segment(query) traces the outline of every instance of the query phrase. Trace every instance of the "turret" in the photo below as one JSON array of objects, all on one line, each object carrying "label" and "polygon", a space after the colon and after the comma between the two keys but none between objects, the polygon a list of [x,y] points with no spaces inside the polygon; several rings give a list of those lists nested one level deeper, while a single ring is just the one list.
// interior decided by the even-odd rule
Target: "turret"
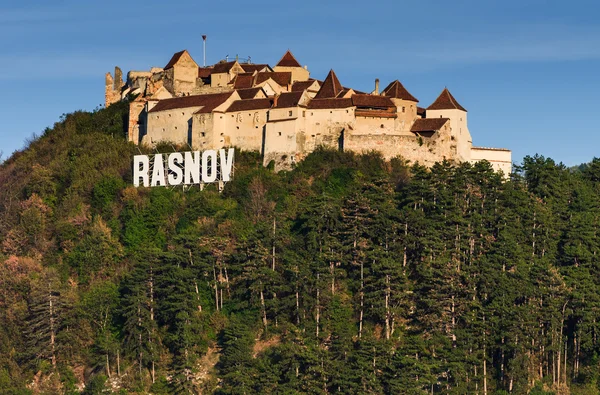
[{"label": "turret", "polygon": [[383,90],[382,94],[390,98],[395,105],[397,110],[397,115],[395,129],[411,135],[410,130],[414,122],[418,118],[417,111],[417,106],[418,100],[411,94],[407,90],[397,79],[391,83]]},{"label": "turret", "polygon": [[449,118],[451,122],[451,139],[456,143],[457,151],[460,160],[465,161],[470,160],[471,155],[472,139],[467,124],[467,110],[459,104],[447,88],[445,88],[438,97],[426,110],[426,118]]}]

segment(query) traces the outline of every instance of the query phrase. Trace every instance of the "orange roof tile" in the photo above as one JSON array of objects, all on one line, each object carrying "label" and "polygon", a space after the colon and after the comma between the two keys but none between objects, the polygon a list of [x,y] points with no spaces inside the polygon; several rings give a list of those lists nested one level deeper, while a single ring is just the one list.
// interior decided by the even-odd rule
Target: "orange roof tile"
[{"label": "orange roof tile", "polygon": [[241,99],[252,99],[256,97],[256,95],[263,89],[260,87],[256,87],[254,88],[240,89],[236,89],[237,92]]},{"label": "orange roof tile", "polygon": [[244,72],[248,72],[252,73],[256,71],[257,72],[259,72],[266,68],[268,69],[266,70],[272,71],[271,67],[267,64],[240,64],[240,65],[244,71]]},{"label": "orange roof tile", "polygon": [[179,60],[181,57],[186,51],[187,50],[181,50],[183,51],[176,52],[164,68],[164,70],[166,70],[173,67]]},{"label": "orange roof tile", "polygon": [[234,89],[245,89],[253,87],[254,83],[254,74],[252,73],[241,73],[236,76],[231,83],[233,83],[234,87]]},{"label": "orange roof tile", "polygon": [[[186,96],[161,100],[148,112],[155,112],[182,108],[197,107],[203,107],[200,112],[209,112],[227,100],[231,96],[233,92],[227,92],[225,93],[221,93],[200,95]],[[207,109],[209,111],[203,111]]]},{"label": "orange roof tile", "polygon": [[211,73],[212,73],[213,69],[212,67],[199,67],[198,70],[198,77],[201,78],[206,78],[210,77]]},{"label": "orange roof tile", "polygon": [[396,108],[394,104],[388,97],[376,95],[364,94],[354,94],[351,98],[353,103],[357,108],[361,107],[372,108],[380,108],[384,109],[392,107]]},{"label": "orange roof tile", "polygon": [[218,63],[213,66],[213,73],[228,73],[235,64],[238,61],[230,61],[232,62],[228,62]]},{"label": "orange roof tile", "polygon": [[352,99],[346,98],[333,98],[317,99],[315,98],[309,102],[308,107],[310,109],[329,109],[344,108],[353,107]]},{"label": "orange roof tile", "polygon": [[234,101],[231,105],[225,112],[232,112],[247,111],[259,109],[266,109],[271,108],[272,104],[271,99],[265,98],[258,99],[252,99],[240,100]]},{"label": "orange roof tile", "polygon": [[275,108],[282,108],[297,107],[302,96],[304,92],[302,91],[296,91],[294,92],[287,92],[283,93],[277,98]]},{"label": "orange roof tile", "polygon": [[467,110],[459,104],[446,87],[438,97],[426,110],[435,110],[456,109],[461,110],[466,112]]},{"label": "orange roof tile", "polygon": [[412,126],[411,129],[412,132],[420,132],[437,131],[441,129],[449,120],[449,118],[422,118],[416,120]]},{"label": "orange roof tile", "polygon": [[255,84],[259,84],[269,79],[270,78],[278,84],[283,87],[288,86],[291,82],[291,72],[261,72],[256,75],[256,79]]},{"label": "orange roof tile", "polygon": [[286,52],[276,65],[276,66],[287,67],[302,67],[298,61],[297,61],[289,49]]},{"label": "orange roof tile", "polygon": [[303,91],[307,89],[311,86],[317,81],[315,80],[310,80],[306,81],[297,81],[293,83],[291,90],[294,91]]},{"label": "orange roof tile", "polygon": [[383,91],[383,95],[394,98],[418,102],[418,99],[417,99],[407,91],[405,87],[397,80],[395,80],[388,85]]},{"label": "orange roof tile", "polygon": [[333,70],[330,71],[326,78],[321,85],[321,87],[315,97],[315,99],[335,98],[342,92],[344,88],[342,86]]}]

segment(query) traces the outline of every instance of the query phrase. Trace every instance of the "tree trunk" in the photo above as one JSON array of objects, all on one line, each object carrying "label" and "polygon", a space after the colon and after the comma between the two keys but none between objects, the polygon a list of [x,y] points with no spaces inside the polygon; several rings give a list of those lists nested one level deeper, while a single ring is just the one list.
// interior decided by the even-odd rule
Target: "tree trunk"
[{"label": "tree trunk", "polygon": [[390,336],[390,310],[389,306],[390,292],[390,284],[389,275],[386,275],[386,284],[385,305],[386,312],[385,321],[385,326],[386,340],[389,340]]},{"label": "tree trunk", "polygon": [[320,297],[319,282],[320,275],[321,274],[317,273],[317,285],[316,304],[316,335],[317,339],[319,335],[319,331],[320,311],[320,307],[319,302],[320,304],[319,297]]},{"label": "tree trunk", "polygon": [[364,266],[362,261],[361,260],[360,267],[361,284],[360,289],[360,311],[359,326],[359,330],[358,337],[361,338],[362,336],[363,321],[364,305]]}]

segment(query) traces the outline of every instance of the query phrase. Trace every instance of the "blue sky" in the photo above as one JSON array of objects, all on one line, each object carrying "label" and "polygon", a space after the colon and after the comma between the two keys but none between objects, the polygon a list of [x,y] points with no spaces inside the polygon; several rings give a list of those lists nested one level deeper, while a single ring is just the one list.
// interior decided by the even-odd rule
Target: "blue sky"
[{"label": "blue sky", "polygon": [[332,67],[343,85],[366,91],[373,90],[374,78],[380,78],[382,87],[398,78],[424,107],[428,106],[446,85],[469,113],[469,127],[475,145],[511,148],[514,162],[520,162],[525,155],[541,154],[571,166],[600,157],[600,128],[596,119],[600,102],[600,25],[597,20],[600,6],[593,1],[496,1],[352,1],[256,2],[180,1],[162,2],[132,0],[125,2],[36,1],[0,3],[0,116],[0,149],[5,157],[24,146],[24,141],[58,120],[61,114],[80,109],[91,110],[104,102],[104,74],[118,64],[124,72],[165,65],[174,52],[187,48],[198,63],[202,62],[202,34],[207,34],[207,63],[213,63],[227,56],[251,57],[254,62],[275,64],[289,47],[301,64],[307,64],[313,78],[323,79]]}]

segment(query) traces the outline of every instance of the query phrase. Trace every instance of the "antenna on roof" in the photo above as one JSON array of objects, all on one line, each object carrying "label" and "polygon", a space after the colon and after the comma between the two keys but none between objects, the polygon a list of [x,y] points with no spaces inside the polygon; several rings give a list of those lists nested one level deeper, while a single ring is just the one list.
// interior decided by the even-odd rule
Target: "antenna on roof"
[{"label": "antenna on roof", "polygon": [[203,67],[206,67],[206,40],[207,36],[206,35],[202,35],[203,43]]}]

